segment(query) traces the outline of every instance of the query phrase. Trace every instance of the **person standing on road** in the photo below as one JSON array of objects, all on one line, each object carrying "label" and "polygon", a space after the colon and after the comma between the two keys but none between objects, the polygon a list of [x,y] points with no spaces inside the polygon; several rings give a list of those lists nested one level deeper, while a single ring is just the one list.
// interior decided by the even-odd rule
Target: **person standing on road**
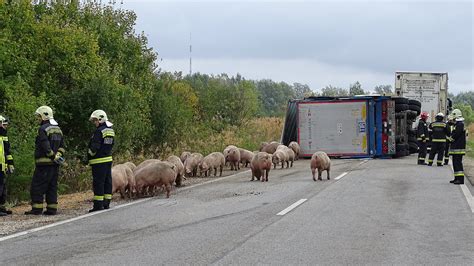
[{"label": "person standing on road", "polygon": [[437,156],[437,166],[443,166],[443,162],[444,150],[446,142],[447,130],[447,126],[445,122],[443,122],[444,118],[444,113],[438,113],[435,118],[435,122],[434,122],[429,125],[429,129],[432,133],[431,134],[431,141],[432,145],[428,161],[428,166],[432,166],[435,155]]},{"label": "person standing on road", "polygon": [[422,112],[420,116],[420,119],[418,124],[417,133],[417,138],[419,150],[418,151],[418,164],[421,165],[425,165],[426,153],[427,149],[426,142],[428,138],[428,127],[426,121],[430,115],[426,112]]},{"label": "person standing on road", "polygon": [[459,109],[455,109],[452,113],[455,119],[455,124],[454,129],[451,135],[451,139],[452,141],[449,154],[452,155],[453,168],[454,174],[454,179],[449,182],[457,185],[464,184],[464,175],[462,159],[465,154],[466,144],[466,131],[464,127],[464,118],[462,117],[462,113]]},{"label": "person standing on road", "polygon": [[[32,209],[24,213],[27,215],[39,215],[43,213],[44,215],[56,215],[57,211],[57,197],[58,179],[59,167],[64,161],[63,154],[65,153],[63,135],[62,131],[53,117],[53,110],[48,106],[41,106],[35,111],[40,125],[35,143],[35,169],[32,180],[30,193]],[[46,211],[43,212],[43,206],[44,196],[46,199]]]},{"label": "person standing on road", "polygon": [[95,110],[91,115],[89,120],[96,126],[96,130],[94,132],[89,144],[88,156],[89,162],[92,168],[93,182],[93,190],[94,194],[93,203],[93,208],[88,211],[90,212],[98,211],[109,208],[112,197],[112,179],[111,174],[112,160],[112,150],[114,143],[115,134],[112,128],[112,123],[108,121],[106,113],[102,110]]},{"label": "person standing on road", "polygon": [[449,161],[449,152],[451,140],[451,135],[454,129],[455,121],[455,120],[452,114],[449,114],[447,118],[447,132],[445,149],[444,154],[444,165],[448,165]]},{"label": "person standing on road", "polygon": [[6,180],[7,174],[13,174],[14,170],[14,166],[13,157],[11,153],[9,141],[7,135],[7,128],[9,123],[8,118],[4,117],[5,116],[0,115],[0,162],[1,166],[0,175],[0,216],[5,216],[13,213],[11,210],[7,210],[5,206],[6,202],[6,192],[7,194],[6,185]]}]

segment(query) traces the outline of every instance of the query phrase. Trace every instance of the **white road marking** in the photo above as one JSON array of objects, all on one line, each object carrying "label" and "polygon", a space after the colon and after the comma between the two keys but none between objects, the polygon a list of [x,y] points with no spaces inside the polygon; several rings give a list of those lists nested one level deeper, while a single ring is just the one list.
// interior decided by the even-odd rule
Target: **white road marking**
[{"label": "white road marking", "polygon": [[43,226],[16,233],[11,235],[0,238],[0,242],[10,239],[36,232],[49,228],[57,226],[68,223],[86,218],[92,216],[122,208],[128,206],[140,203],[151,199],[153,198],[145,198],[147,199],[142,199],[138,200],[128,203],[116,206],[110,209],[101,211],[94,212],[68,219]]},{"label": "white road marking", "polygon": [[282,216],[283,215],[284,215],[292,210],[306,201],[308,199],[301,199],[299,200],[288,207],[282,211],[277,214],[278,215]]},{"label": "white road marking", "polygon": [[[462,191],[467,201],[467,202],[471,209],[471,212],[474,213],[474,199],[472,195],[466,185],[462,184],[463,185],[460,185]],[[454,170],[452,164],[450,164],[451,169],[453,172],[454,174]]]},{"label": "white road marking", "polygon": [[[107,210],[100,211],[89,213],[79,216],[61,221],[53,223],[43,226],[23,231],[9,235],[4,237],[0,237],[0,242],[10,239],[26,235],[32,233],[40,231],[53,227],[83,219],[92,216],[100,214],[119,209],[124,207],[133,205],[147,201],[158,198],[152,197],[148,198],[137,200],[124,204],[118,205],[114,207]],[[234,177],[240,174],[245,174],[251,172],[249,170],[231,175],[225,177],[219,178],[205,182],[193,185],[178,190],[180,191],[184,191],[200,186],[211,183],[230,178],[230,177]]]},{"label": "white road marking", "polygon": [[359,166],[368,162],[368,160],[364,160],[358,164]]},{"label": "white road marking", "polygon": [[340,179],[349,173],[347,172],[345,172],[341,174],[335,178],[335,180],[339,180]]},{"label": "white road marking", "polygon": [[461,185],[461,188],[464,195],[465,196],[469,206],[470,206],[472,214],[473,212],[474,214],[474,199],[466,185],[462,184],[464,185]]}]

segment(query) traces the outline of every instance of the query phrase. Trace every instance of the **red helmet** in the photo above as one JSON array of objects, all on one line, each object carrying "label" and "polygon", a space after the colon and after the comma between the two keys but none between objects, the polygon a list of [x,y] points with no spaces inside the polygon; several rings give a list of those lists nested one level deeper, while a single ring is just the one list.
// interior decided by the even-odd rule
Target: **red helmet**
[{"label": "red helmet", "polygon": [[429,113],[427,112],[422,112],[421,115],[421,119],[425,120],[428,119],[429,115]]}]

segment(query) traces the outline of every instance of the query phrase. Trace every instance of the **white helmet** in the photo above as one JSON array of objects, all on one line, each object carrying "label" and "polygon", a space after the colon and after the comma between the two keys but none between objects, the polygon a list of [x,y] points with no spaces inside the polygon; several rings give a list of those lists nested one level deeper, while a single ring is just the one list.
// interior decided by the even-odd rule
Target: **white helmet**
[{"label": "white helmet", "polygon": [[437,114],[436,117],[439,117],[444,118],[444,114],[441,112]]},{"label": "white helmet", "polygon": [[462,116],[462,112],[458,109],[454,109],[451,114],[452,114],[455,119],[457,118],[461,118]]},{"label": "white helmet", "polygon": [[9,121],[9,119],[1,115],[0,116],[0,123],[3,125],[8,125]]},{"label": "white helmet", "polygon": [[40,115],[43,121],[44,120],[49,120],[53,119],[53,113],[52,109],[48,106],[42,106],[36,109],[35,114]]},{"label": "white helmet", "polygon": [[89,119],[91,122],[93,119],[97,119],[99,122],[100,123],[106,123],[109,127],[113,125],[112,123],[108,121],[107,114],[102,110],[95,110],[91,115]]}]

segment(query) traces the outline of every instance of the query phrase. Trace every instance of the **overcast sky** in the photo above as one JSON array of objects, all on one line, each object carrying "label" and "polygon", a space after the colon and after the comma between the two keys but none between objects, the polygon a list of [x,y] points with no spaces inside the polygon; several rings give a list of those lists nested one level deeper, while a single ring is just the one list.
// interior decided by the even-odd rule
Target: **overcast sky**
[{"label": "overcast sky", "polygon": [[193,72],[213,74],[225,73],[232,75],[239,73],[247,79],[269,79],[290,83],[297,82],[308,84],[314,91],[330,85],[348,88],[350,84],[359,81],[365,90],[372,90],[375,85],[385,84],[394,85],[394,71],[428,71],[449,72],[449,92],[474,91],[473,78],[473,20],[474,6],[471,1],[278,1],[177,1],[123,0],[122,8],[134,10],[138,17],[136,28],[137,32],[144,31],[152,47],[157,51],[161,60],[157,63],[163,71],[179,71],[189,73],[189,54],[190,33],[192,33],[192,46]]}]

